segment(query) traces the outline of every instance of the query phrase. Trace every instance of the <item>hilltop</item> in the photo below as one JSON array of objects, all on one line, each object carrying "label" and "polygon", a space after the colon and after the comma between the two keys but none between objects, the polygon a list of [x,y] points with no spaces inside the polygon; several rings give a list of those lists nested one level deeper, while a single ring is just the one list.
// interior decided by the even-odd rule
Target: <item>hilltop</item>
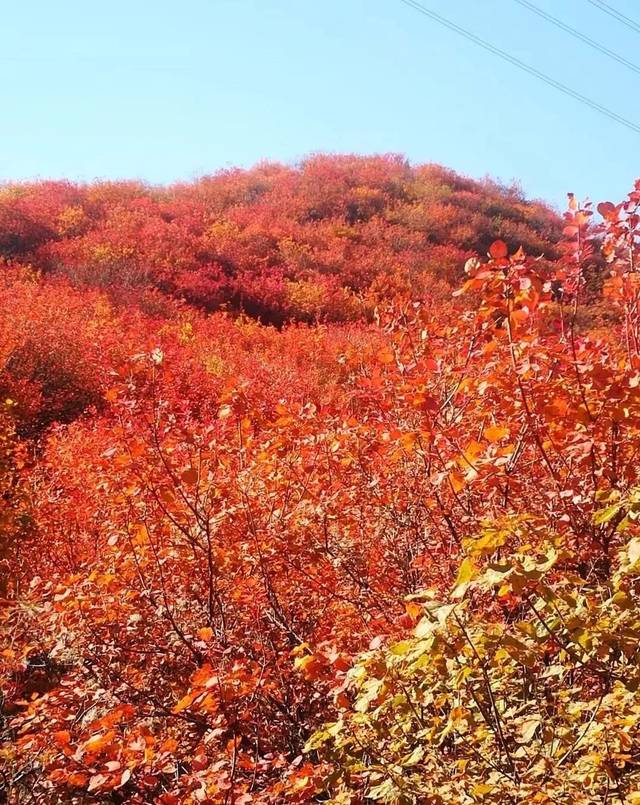
[{"label": "hilltop", "polygon": [[527,200],[517,187],[502,185],[490,179],[475,181],[436,164],[411,166],[402,156],[316,155],[294,166],[266,162],[248,170],[229,169],[191,182],[161,188],[134,182],[100,182],[79,185],[68,182],[43,182],[6,185],[0,192],[0,254],[7,262],[29,265],[46,276],[66,277],[75,285],[137,292],[151,287],[210,312],[223,308],[246,313],[268,323],[326,320],[342,321],[361,317],[378,298],[405,290],[416,296],[446,297],[460,279],[465,259],[476,253],[484,254],[492,241],[500,237],[513,250],[521,246],[530,254],[555,258],[561,230],[560,217],[544,203]]}]

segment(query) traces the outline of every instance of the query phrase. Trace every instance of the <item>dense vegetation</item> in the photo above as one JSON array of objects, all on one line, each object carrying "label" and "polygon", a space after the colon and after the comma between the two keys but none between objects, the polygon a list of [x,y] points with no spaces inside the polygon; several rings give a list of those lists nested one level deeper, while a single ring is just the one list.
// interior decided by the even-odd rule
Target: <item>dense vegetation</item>
[{"label": "dense vegetation", "polygon": [[278,324],[287,321],[346,320],[358,317],[379,294],[386,294],[390,283],[419,292],[457,283],[464,259],[479,250],[483,254],[496,236],[535,255],[552,252],[559,233],[557,216],[542,204],[526,202],[517,188],[505,188],[490,181],[474,182],[434,164],[412,168],[400,157],[363,158],[316,156],[295,168],[269,163],[248,171],[232,170],[189,184],[164,189],[129,183],[82,186],[53,182],[5,187],[0,193],[0,255],[53,275],[68,277],[73,284],[101,288],[156,288],[210,311],[225,307]]},{"label": "dense vegetation", "polygon": [[7,187],[0,196],[0,248],[5,258],[0,286],[0,593],[3,597],[0,797],[11,803],[302,803],[307,802],[637,804],[640,781],[640,560],[638,447],[640,436],[640,182],[623,203],[580,207],[572,196],[564,220],[511,189],[467,180],[436,166],[412,168],[397,158],[314,157],[297,168],[267,165],[164,190],[128,184],[81,186],[53,183]]}]

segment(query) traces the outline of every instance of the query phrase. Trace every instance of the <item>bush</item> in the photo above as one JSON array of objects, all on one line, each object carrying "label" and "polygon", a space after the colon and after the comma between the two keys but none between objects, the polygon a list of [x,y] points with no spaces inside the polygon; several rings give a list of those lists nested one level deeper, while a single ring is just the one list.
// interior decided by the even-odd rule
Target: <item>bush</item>
[{"label": "bush", "polygon": [[[499,546],[501,530],[491,529],[469,545],[453,591],[442,601],[430,590],[407,601],[408,610],[422,615],[412,636],[362,655],[349,673],[347,683],[338,695],[339,719],[313,735],[306,749],[319,752],[331,762],[326,783],[335,803],[360,801],[359,796],[386,803],[551,803],[568,805],[640,802],[640,708],[636,691],[640,683],[640,540],[633,522],[640,508],[638,491],[624,503],[614,503],[600,512],[599,523],[616,520],[629,536],[610,569],[586,568],[559,538],[548,540],[545,552],[534,552],[525,544],[508,556],[495,555],[483,570],[475,569],[476,554]],[[530,523],[520,531],[524,540],[540,536],[540,524]]]}]

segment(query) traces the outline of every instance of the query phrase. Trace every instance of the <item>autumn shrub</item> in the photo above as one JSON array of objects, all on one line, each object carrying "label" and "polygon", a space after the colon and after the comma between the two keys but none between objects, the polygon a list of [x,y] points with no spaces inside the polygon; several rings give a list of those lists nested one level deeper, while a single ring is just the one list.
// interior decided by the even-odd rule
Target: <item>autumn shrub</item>
[{"label": "autumn shrub", "polygon": [[28,498],[24,475],[24,469],[27,458],[25,447],[17,439],[11,410],[15,403],[11,398],[6,398],[0,402],[0,597],[6,600],[14,591],[12,587],[16,580],[16,570],[20,557],[20,541],[25,534],[31,522]]},{"label": "autumn shrub", "polygon": [[4,186],[0,191],[0,257],[30,264],[46,275],[63,275],[76,285],[106,290],[155,288],[211,312],[222,308],[245,312],[280,326],[284,321],[355,320],[363,313],[351,295],[364,296],[380,277],[401,273],[417,298],[435,277],[453,287],[458,284],[465,259],[473,252],[483,253],[496,237],[502,237],[513,250],[521,245],[529,252],[555,258],[560,225],[558,215],[540,203],[526,201],[521,193],[487,180],[475,182],[438,166],[411,166],[400,156],[315,155],[292,167],[266,163],[246,171],[224,171],[191,183],[161,189],[133,182],[74,185],[63,181]]},{"label": "autumn shrub", "polygon": [[[325,783],[332,803],[370,801],[389,803],[548,803],[572,805],[637,802],[640,783],[640,705],[638,701],[640,638],[640,539],[635,525],[640,496],[637,492],[601,511],[600,523],[625,514],[618,526],[623,544],[607,572],[585,572],[579,558],[552,534],[538,535],[512,552],[500,552],[500,532],[494,529],[467,542],[468,555],[461,565],[453,589],[444,597],[437,589],[414,594],[406,607],[420,618],[412,635],[362,655],[350,670],[337,695],[337,719],[314,734],[305,747],[330,762]],[[528,539],[537,527],[522,528],[522,519],[509,527]],[[492,551],[489,563],[476,568],[475,557]]]},{"label": "autumn shrub", "polygon": [[[478,781],[501,792],[535,776],[517,751],[550,751],[542,718],[546,684],[567,751],[594,712],[570,713],[567,695],[591,708],[601,695],[623,712],[636,705],[617,683],[633,662],[628,655],[587,643],[575,657],[588,657],[589,671],[549,635],[521,595],[529,591],[543,620],[557,606],[563,619],[549,626],[562,641],[580,641],[562,621],[577,617],[596,635],[634,620],[634,607],[623,612],[620,591],[635,601],[632,560],[636,526],[625,508],[639,483],[637,456],[640,423],[636,197],[601,209],[603,224],[594,224],[591,208],[571,199],[553,262],[503,240],[491,240],[483,256],[438,241],[481,223],[487,239],[506,203],[556,228],[559,219],[526,204],[516,190],[500,190],[431,166],[414,170],[398,159],[319,158],[297,167],[265,165],[166,190],[132,185],[91,185],[52,216],[69,234],[33,252],[48,262],[39,275],[3,278],[0,329],[1,376],[32,460],[18,471],[29,502],[29,526],[7,561],[11,579],[1,622],[3,796],[16,802],[241,803],[311,802],[329,796],[356,801],[382,784],[382,797],[423,797],[428,762],[449,769],[456,803]],[[310,737],[342,715],[342,738],[353,737],[357,669],[383,697],[392,657],[403,684],[420,686],[406,655],[389,651],[402,642],[418,651],[444,704],[424,701],[431,718],[445,718],[459,705],[473,714],[478,749],[498,768],[487,770],[471,751],[453,768],[456,733],[431,733],[404,771],[406,791],[392,778],[368,778],[377,740],[397,747],[402,759],[413,737],[382,723],[398,699],[372,699],[367,718],[384,706],[367,739],[370,752],[353,762],[349,742],[330,775],[316,752],[339,736]],[[134,271],[109,288],[88,288],[79,275],[63,279],[55,274],[83,265],[95,246],[132,250],[132,262],[110,263],[107,272]],[[621,793],[633,773],[633,746],[621,757],[626,727],[607,722],[617,743],[582,787],[597,796],[612,756]],[[591,329],[587,314],[587,273],[605,260],[610,326]],[[470,676],[456,677],[444,640],[452,640]],[[426,208],[439,200],[448,205],[436,227],[430,235]],[[524,654],[500,654],[497,637],[522,642]],[[487,668],[472,653],[460,624],[486,652]],[[503,698],[492,706],[483,669]],[[609,690],[602,681],[600,661],[613,668]],[[513,698],[527,705],[519,714],[502,705]],[[463,286],[451,296],[448,285],[460,272]],[[578,751],[564,758],[559,773],[578,759]],[[489,584],[489,572],[504,573],[499,586]],[[69,208],[81,203],[90,225]],[[506,718],[510,730],[503,742],[498,729]],[[433,633],[415,637],[434,618]],[[542,676],[560,663],[561,675]]]},{"label": "autumn shrub", "polygon": [[[637,594],[640,553],[637,526],[639,492],[616,475],[620,465],[605,470],[594,452],[598,438],[587,448],[592,462],[591,524],[602,533],[593,542],[588,539],[589,524],[567,509],[561,519],[570,527],[559,532],[541,512],[531,515],[524,500],[511,515],[480,520],[458,537],[464,558],[449,592],[437,586],[406,597],[406,614],[417,623],[413,632],[393,642],[377,636],[335,690],[337,719],[317,731],[307,743],[307,751],[326,761],[323,795],[336,804],[367,800],[395,803],[449,802],[634,803],[640,783],[638,705],[640,637]],[[488,355],[497,353],[501,339],[507,343],[522,408],[539,455],[558,491],[548,499],[580,505],[583,496],[562,488],[568,478],[555,462],[568,448],[553,420],[546,420],[530,381],[547,348],[562,361],[558,347],[565,347],[573,361],[580,422],[570,440],[576,443],[604,417],[614,441],[624,432],[629,442],[610,443],[612,457],[621,448],[635,449],[637,434],[628,430],[633,416],[629,408],[615,409],[620,380],[601,388],[603,363],[595,376],[579,358],[591,337],[579,331],[580,301],[594,257],[593,245],[601,237],[612,274],[604,289],[624,323],[625,341],[618,360],[631,372],[624,384],[635,390],[638,361],[636,255],[640,192],[637,185],[624,203],[599,205],[605,223],[592,229],[590,205],[581,208],[572,197],[566,217],[564,252],[554,283],[498,242],[491,245],[489,265],[470,260],[465,290],[479,293],[478,321]],[[526,326],[546,296],[559,321],[543,341]],[[466,455],[465,483],[475,480],[479,472],[479,446]],[[574,473],[579,466],[571,460],[564,469]],[[503,504],[510,503],[507,484]]]}]

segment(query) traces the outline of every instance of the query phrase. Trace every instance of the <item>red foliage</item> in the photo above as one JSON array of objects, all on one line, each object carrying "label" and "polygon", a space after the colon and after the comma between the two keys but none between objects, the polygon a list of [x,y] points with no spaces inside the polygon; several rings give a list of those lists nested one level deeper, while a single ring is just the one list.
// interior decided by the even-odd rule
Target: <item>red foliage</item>
[{"label": "red foliage", "polygon": [[[269,165],[163,191],[127,186],[80,188],[79,212],[65,214],[73,232],[31,246],[20,258],[65,275],[39,281],[26,270],[7,269],[0,293],[0,381],[21,435],[32,437],[30,460],[16,453],[10,426],[5,462],[17,479],[8,498],[21,526],[2,560],[11,572],[3,615],[3,759],[6,796],[46,802],[272,803],[314,801],[320,777],[311,757],[303,759],[304,740],[330,713],[354,654],[408,630],[420,613],[407,597],[426,586],[447,588],[459,563],[462,541],[485,527],[527,517],[562,535],[595,574],[615,548],[615,521],[593,522],[602,500],[638,485],[636,453],[640,424],[637,189],[624,205],[602,207],[603,225],[593,226],[588,210],[571,205],[556,265],[540,258],[535,239],[555,218],[509,192],[467,181],[433,165],[413,169],[397,158],[317,157],[294,169]],[[448,242],[452,231],[504,213],[518,207],[532,239],[533,257],[503,230],[466,263],[466,281],[459,295],[443,301],[460,250]],[[586,277],[598,260],[600,242],[612,269],[605,288],[620,312],[606,331],[583,326]],[[270,327],[245,316],[207,315],[147,288],[157,287],[209,309],[227,303],[280,326],[290,318],[326,322]],[[373,320],[341,325],[325,320],[356,318],[366,309]],[[433,275],[441,279],[433,297],[424,299]]]},{"label": "red foliage", "polygon": [[402,277],[405,284],[420,292],[436,277],[455,287],[464,261],[476,248],[483,252],[496,237],[504,238],[510,246],[553,257],[560,226],[556,215],[541,204],[526,202],[517,190],[488,182],[478,183],[436,166],[411,167],[400,157],[315,156],[294,167],[266,164],[247,171],[231,170],[190,184],[161,189],[130,183],[75,186],[62,182],[6,187],[0,198],[0,255],[69,278],[73,283],[103,288],[156,287],[209,311],[227,307],[279,325],[286,321],[348,320],[370,315],[369,289],[383,287],[386,276]]}]

